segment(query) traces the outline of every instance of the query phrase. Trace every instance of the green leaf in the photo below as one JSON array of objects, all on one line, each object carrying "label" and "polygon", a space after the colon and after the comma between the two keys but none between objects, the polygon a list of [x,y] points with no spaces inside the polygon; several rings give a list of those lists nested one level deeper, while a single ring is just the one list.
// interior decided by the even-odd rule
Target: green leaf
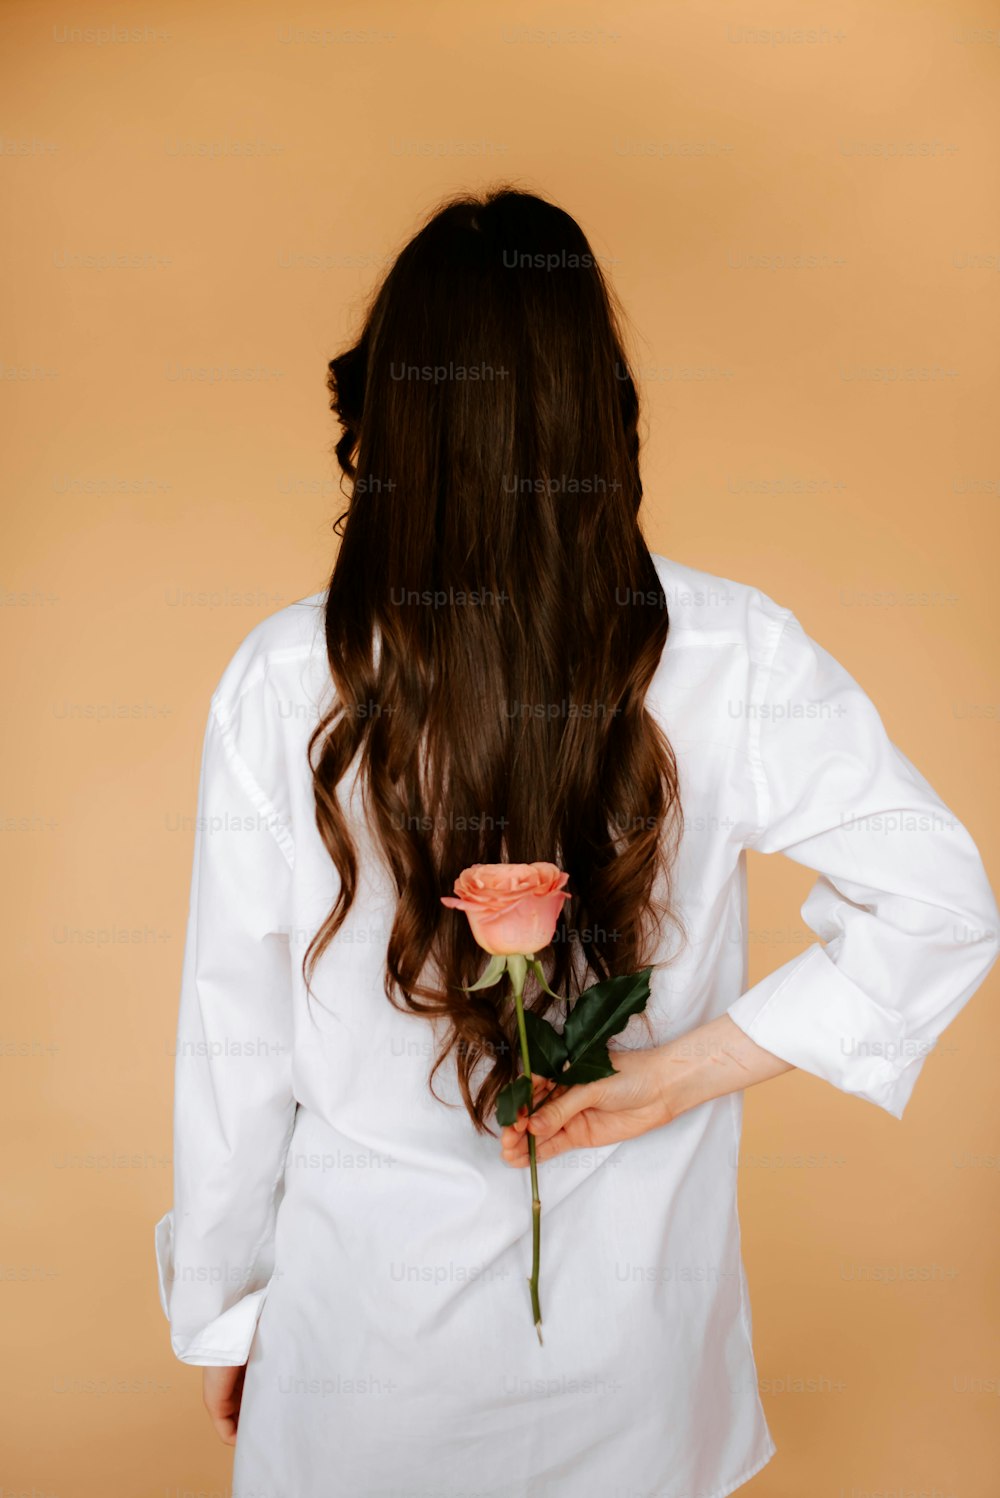
[{"label": "green leaf", "polygon": [[612,1064],[607,1046],[602,1045],[591,1048],[585,1057],[569,1065],[559,1076],[558,1081],[560,1086],[569,1086],[586,1083],[614,1075],[616,1069]]},{"label": "green leaf", "polygon": [[523,1073],[511,1083],[502,1089],[498,1096],[496,1113],[497,1121],[501,1126],[511,1125],[516,1121],[519,1109],[523,1106],[530,1106],[533,1090],[530,1077]]},{"label": "green leaf", "polygon": [[472,992],[494,985],[502,977],[507,965],[507,957],[502,955],[492,955],[490,961],[485,970],[477,982],[467,988],[465,992]]},{"label": "green leaf", "polygon": [[568,1059],[567,1047],[563,1038],[545,1018],[529,1010],[524,1010],[524,1019],[528,1042],[529,1057],[532,1071],[551,1080],[561,1076],[564,1062]]},{"label": "green leaf", "polygon": [[632,1016],[644,1010],[649,999],[651,966],[633,974],[616,976],[599,982],[588,989],[575,1001],[564,1027],[563,1038],[571,1065],[559,1075],[559,1083],[566,1086],[583,1083],[611,1075],[615,1072],[607,1048],[607,1040],[622,1031]]}]

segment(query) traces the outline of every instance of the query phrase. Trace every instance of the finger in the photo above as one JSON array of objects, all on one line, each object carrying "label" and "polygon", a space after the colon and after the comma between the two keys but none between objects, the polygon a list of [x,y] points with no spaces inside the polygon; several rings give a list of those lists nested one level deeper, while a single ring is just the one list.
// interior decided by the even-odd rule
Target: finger
[{"label": "finger", "polygon": [[534,1086],[530,1113],[528,1104],[523,1104],[518,1108],[516,1117],[512,1124],[501,1126],[501,1139],[504,1147],[510,1147],[512,1140],[518,1137],[525,1137],[530,1116],[540,1108],[539,1099],[543,1099],[547,1103],[562,1095],[567,1089],[555,1083],[549,1078],[532,1073]]},{"label": "finger", "polygon": [[[536,1160],[540,1162],[573,1147],[573,1141],[561,1132],[543,1143],[536,1142],[535,1151]],[[514,1168],[524,1168],[530,1166],[530,1151],[527,1137],[522,1136],[516,1146],[503,1152],[502,1157],[503,1163]]]},{"label": "finger", "polygon": [[532,1110],[538,1105],[540,1099],[546,1098],[551,1091],[553,1085],[551,1080],[547,1078],[537,1076],[533,1074],[532,1081],[532,1096],[530,1106]]},{"label": "finger", "polygon": [[576,1147],[573,1140],[562,1131],[543,1142],[536,1142],[536,1160],[541,1163],[561,1155]]},{"label": "finger", "polygon": [[[574,1137],[572,1132],[560,1131],[543,1141],[535,1141],[535,1159],[540,1163],[560,1155],[572,1149],[580,1147],[580,1140]],[[505,1164],[515,1168],[527,1168],[530,1164],[530,1154],[528,1138],[521,1135],[514,1145],[504,1150],[502,1157]]]},{"label": "finger", "polygon": [[533,1099],[533,1106],[536,1104],[538,1099],[542,1098],[547,1101],[550,1098],[558,1096],[567,1090],[567,1089],[550,1079],[545,1079],[544,1084],[536,1088]]},{"label": "finger", "polygon": [[[532,1073],[533,1085],[532,1107],[533,1111],[540,1097],[548,1101],[552,1097],[560,1095],[565,1089],[561,1088],[550,1079]],[[519,1133],[525,1132],[529,1115],[528,1105],[524,1104],[518,1109],[516,1118],[513,1124],[509,1126]]]},{"label": "finger", "polygon": [[528,1118],[527,1128],[539,1142],[549,1139],[563,1129],[572,1118],[589,1107],[595,1106],[600,1094],[600,1082],[593,1082],[562,1089],[559,1095],[548,1100]]},{"label": "finger", "polygon": [[561,1088],[557,1078],[532,1073],[533,1087],[537,1090],[547,1090],[555,1088]]},{"label": "finger", "polygon": [[234,1417],[227,1415],[213,1414],[211,1418],[217,1434],[222,1442],[228,1445],[234,1445],[236,1440],[237,1421]]},{"label": "finger", "polygon": [[501,1148],[505,1152],[513,1151],[517,1152],[527,1147],[527,1136],[523,1130],[518,1129],[514,1126],[507,1126],[502,1129],[500,1138]]}]

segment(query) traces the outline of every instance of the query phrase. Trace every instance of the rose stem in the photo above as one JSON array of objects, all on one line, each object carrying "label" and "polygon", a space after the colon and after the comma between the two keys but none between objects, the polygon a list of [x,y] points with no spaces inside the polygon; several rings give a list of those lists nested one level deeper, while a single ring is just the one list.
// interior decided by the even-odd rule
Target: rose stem
[{"label": "rose stem", "polygon": [[[536,1150],[536,1140],[528,1130],[529,1157],[532,1194],[532,1272],[529,1282],[533,1315],[538,1341],[542,1344],[541,1324],[542,1320],[539,1299],[540,1224],[541,1204],[538,1186]],[[510,973],[514,993],[523,1071],[531,1082],[531,1069],[523,1007],[524,964],[517,964]]]}]

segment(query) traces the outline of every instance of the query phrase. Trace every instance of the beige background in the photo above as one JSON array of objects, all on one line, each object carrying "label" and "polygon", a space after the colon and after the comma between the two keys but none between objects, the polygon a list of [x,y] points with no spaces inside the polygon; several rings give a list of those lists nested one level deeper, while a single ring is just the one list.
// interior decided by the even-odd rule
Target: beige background
[{"label": "beige background", "polygon": [[[1000,7],[980,3],[504,5],[357,5],[37,4],[7,0],[0,11],[3,328],[5,701],[9,711],[3,803],[8,959],[3,1036],[3,1492],[144,1497],[227,1493],[231,1453],[216,1442],[200,1404],[200,1373],[173,1360],[155,1286],[153,1223],[170,1205],[172,1055],[200,744],[209,694],[233,648],[258,619],[325,583],[339,509],[325,364],[351,331],[379,260],[395,251],[441,194],[506,178],[556,199],[580,219],[633,318],[648,430],[644,469],[649,544],[701,569],[755,583],[794,611],[872,694],[893,737],[968,826],[993,870],[997,827],[996,541],[1000,483],[996,453]],[[857,1498],[892,1492],[994,1498],[997,1455],[997,1186],[995,973],[931,1055],[903,1123],[798,1072],[748,1094],[740,1189],[761,1393],[780,1454],[744,1491],[756,1498]],[[751,871],[754,980],[812,939],[797,913],[812,876],[789,864],[755,858]]]}]

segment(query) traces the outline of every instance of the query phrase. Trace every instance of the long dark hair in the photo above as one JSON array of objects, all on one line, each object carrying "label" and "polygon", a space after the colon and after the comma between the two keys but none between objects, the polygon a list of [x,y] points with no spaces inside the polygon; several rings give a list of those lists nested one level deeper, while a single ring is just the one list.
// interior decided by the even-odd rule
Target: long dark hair
[{"label": "long dark hair", "polygon": [[[668,603],[640,528],[638,397],[623,348],[617,303],[584,233],[569,214],[538,196],[505,186],[446,199],[400,252],[374,291],[358,342],[329,362],[328,389],[341,429],[335,456],[353,487],[348,509],[333,525],[341,540],[325,603],[326,645],[336,700],[308,741],[318,828],[341,877],[337,900],[303,956],[305,982],[352,906],[358,886],[358,855],[336,787],[356,760],[365,818],[399,896],[386,954],[385,993],[395,1007],[442,1019],[447,1026],[428,1083],[453,1050],[465,1108],[483,1133],[499,1089],[519,1071],[514,1019],[501,987],[464,995],[486,964],[464,918],[439,903],[463,868],[475,863],[552,861],[570,873],[563,923],[543,960],[550,987],[573,994],[598,979],[645,966],[671,906],[671,872],[682,823],[676,763],[669,741],[643,704],[668,634]],[[529,978],[524,1001],[542,1015],[555,1003]]]}]

